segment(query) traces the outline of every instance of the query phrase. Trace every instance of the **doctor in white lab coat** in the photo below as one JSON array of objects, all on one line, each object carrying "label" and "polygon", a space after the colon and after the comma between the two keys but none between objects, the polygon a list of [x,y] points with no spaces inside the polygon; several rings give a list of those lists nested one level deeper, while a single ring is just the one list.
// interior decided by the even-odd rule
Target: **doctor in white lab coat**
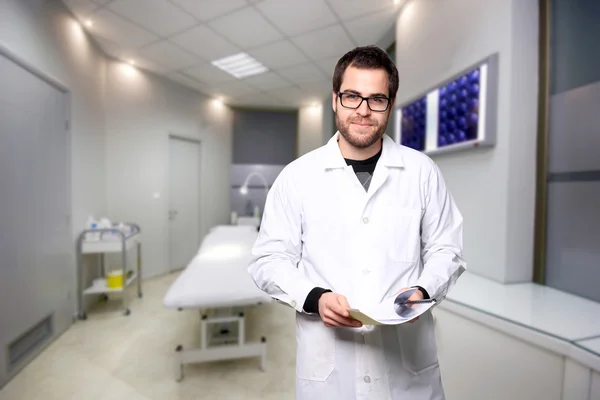
[{"label": "doctor in white lab coat", "polygon": [[397,144],[384,134],[398,87],[398,73],[394,64],[384,51],[373,46],[353,49],[340,59],[334,70],[332,103],[338,131],[327,144],[295,160],[285,167],[274,183],[268,195],[249,271],[257,286],[277,300],[296,309],[297,333],[296,399],[441,400],[444,396],[437,355],[432,314],[428,312],[411,322],[395,326],[363,326],[347,314],[347,307],[365,309],[408,287],[418,288],[412,298],[434,298],[440,303],[466,267],[462,254],[462,218],[437,166],[425,154]]}]

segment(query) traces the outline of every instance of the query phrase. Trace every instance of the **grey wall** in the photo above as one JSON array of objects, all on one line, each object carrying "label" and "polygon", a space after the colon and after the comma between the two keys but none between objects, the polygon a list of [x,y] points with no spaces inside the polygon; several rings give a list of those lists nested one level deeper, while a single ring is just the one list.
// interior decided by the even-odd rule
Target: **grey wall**
[{"label": "grey wall", "polygon": [[600,64],[600,24],[600,2],[593,0],[552,0],[552,52],[551,65],[552,91],[550,105],[547,217],[546,270],[546,283],[550,286],[599,301],[600,263],[600,158],[597,153],[600,148]]},{"label": "grey wall", "polygon": [[298,113],[294,111],[270,111],[239,109],[235,109],[233,116],[233,164],[251,164],[284,165],[295,159],[297,146]]},{"label": "grey wall", "polygon": [[600,80],[600,0],[551,0],[551,93],[555,94]]}]

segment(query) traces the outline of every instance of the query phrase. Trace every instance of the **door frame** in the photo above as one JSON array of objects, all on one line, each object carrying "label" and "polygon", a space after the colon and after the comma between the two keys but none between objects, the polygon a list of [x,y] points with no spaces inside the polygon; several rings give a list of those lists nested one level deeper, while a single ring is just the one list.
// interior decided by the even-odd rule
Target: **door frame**
[{"label": "door frame", "polygon": [[549,122],[551,45],[550,41],[551,19],[551,6],[549,0],[541,0],[539,4],[539,66],[538,103],[536,173],[536,182],[534,226],[533,261],[533,282],[543,285],[546,283],[547,217],[548,187],[547,181],[549,150]]},{"label": "door frame", "polygon": [[202,188],[204,181],[203,173],[205,169],[203,163],[204,158],[202,157],[203,149],[203,143],[200,139],[177,133],[169,132],[167,136],[166,147],[167,160],[166,167],[167,172],[165,178],[166,182],[165,189],[166,197],[164,217],[166,222],[167,231],[166,250],[166,266],[167,264],[166,274],[170,274],[177,271],[170,265],[171,257],[171,237],[169,213],[171,203],[170,182],[171,163],[170,154],[170,146],[171,140],[177,140],[198,145],[199,169],[198,193],[199,205],[198,218],[199,240],[202,240],[204,233],[205,210],[204,203],[201,199]]}]

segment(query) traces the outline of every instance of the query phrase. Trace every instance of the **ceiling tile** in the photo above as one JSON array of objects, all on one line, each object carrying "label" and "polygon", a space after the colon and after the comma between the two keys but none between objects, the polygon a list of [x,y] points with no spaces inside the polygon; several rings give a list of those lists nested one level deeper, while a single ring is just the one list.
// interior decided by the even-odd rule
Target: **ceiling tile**
[{"label": "ceiling tile", "polygon": [[244,79],[245,82],[261,90],[267,90],[288,87],[293,84],[274,72],[269,72],[261,74],[257,75]]},{"label": "ceiling tile", "polygon": [[234,10],[248,5],[245,0],[171,0],[171,2],[178,5],[192,14],[201,21],[206,21],[222,15]]},{"label": "ceiling tile", "polygon": [[154,62],[158,63],[171,70],[190,67],[203,62],[199,57],[191,54],[181,49],[175,45],[167,41],[162,41],[143,48],[137,51],[137,54],[142,57]]},{"label": "ceiling tile", "polygon": [[63,0],[63,1],[67,7],[75,16],[81,20],[87,19],[95,11],[100,7],[98,4],[94,3],[89,0]]},{"label": "ceiling tile", "polygon": [[288,36],[295,36],[313,30],[331,25],[338,22],[336,17],[327,5],[323,0],[265,0],[255,6],[277,27]]},{"label": "ceiling tile", "polygon": [[111,10],[137,23],[150,31],[163,36],[167,36],[184,30],[193,26],[196,22],[194,18],[171,3],[164,0],[117,0],[108,6]]},{"label": "ceiling tile", "polygon": [[93,37],[97,42],[105,53],[115,58],[124,60],[130,58],[135,54],[132,50],[128,50],[121,46],[112,42],[112,41],[99,37]]},{"label": "ceiling tile", "polygon": [[331,57],[325,58],[327,59],[316,60],[315,63],[325,72],[328,77],[332,78],[336,64],[343,55],[343,54],[338,55],[340,56]]},{"label": "ceiling tile", "polygon": [[401,7],[405,0],[401,0],[396,6],[393,0],[371,0],[367,1],[363,0],[327,0],[333,9],[342,20],[350,19],[364,16],[371,13],[383,10],[387,10],[393,12]]},{"label": "ceiling tile", "polygon": [[296,84],[302,84],[308,82],[316,82],[321,81],[327,78],[323,72],[312,64],[310,63],[283,69],[276,71],[281,75],[292,82]]},{"label": "ceiling tile", "polygon": [[237,79],[231,75],[226,73],[210,64],[211,63],[206,63],[183,71],[188,75],[212,86],[213,85],[231,81]]},{"label": "ceiling tile", "polygon": [[134,50],[128,49],[123,47],[108,40],[100,38],[95,38],[95,39],[104,51],[109,55],[116,59],[126,62],[132,60],[135,62],[135,66],[158,74],[162,74],[167,72],[167,68],[166,68],[158,62],[140,57],[138,53]]},{"label": "ceiling tile", "polygon": [[[244,8],[214,20],[209,23],[212,28],[238,46],[245,48],[258,46],[278,40],[284,37],[275,29],[256,11],[252,8]],[[245,26],[250,28],[248,29],[241,28]]]},{"label": "ceiling tile", "polygon": [[397,18],[397,15],[388,11],[383,11],[350,21],[344,23],[350,34],[359,46],[372,45],[376,44],[394,24]]},{"label": "ceiling tile", "polygon": [[300,101],[302,101],[308,96],[304,93],[298,88],[294,87],[289,88],[283,88],[270,90],[266,92],[266,95],[270,97],[279,99],[279,100],[288,104],[293,105]]},{"label": "ceiling tile", "polygon": [[165,75],[168,79],[178,82],[184,85],[192,86],[196,84],[204,88],[205,88],[209,87],[207,85],[201,82],[200,82],[189,76],[184,73],[178,72],[172,72]]},{"label": "ceiling tile", "polygon": [[307,62],[308,60],[293,44],[286,40],[284,40],[257,48],[247,52],[256,59],[271,69],[277,69]]},{"label": "ceiling tile", "polygon": [[102,9],[94,14],[93,20],[94,24],[92,28],[88,28],[93,35],[97,35],[101,37],[109,40],[116,44],[126,47],[138,47],[157,40],[157,36],[141,28],[106,9]]},{"label": "ceiling tile", "polygon": [[197,80],[183,73],[177,72],[175,73],[165,74],[166,78],[179,83],[185,86],[193,88],[202,92],[206,94],[206,90],[210,87],[208,85]]},{"label": "ceiling tile", "polygon": [[255,94],[259,93],[257,89],[252,87],[243,81],[236,80],[231,82],[223,83],[218,85],[207,89],[207,93],[216,96],[223,96],[227,98],[234,98],[245,95]]},{"label": "ceiling tile", "polygon": [[340,24],[310,33],[291,39],[302,50],[314,59],[323,59],[329,57],[337,56],[341,52],[345,53],[355,47],[355,45],[346,33]]},{"label": "ceiling tile", "polygon": [[316,96],[324,96],[332,92],[332,80],[321,80],[323,81],[311,82],[307,82],[299,85],[301,90],[305,93]]},{"label": "ceiling tile", "polygon": [[136,57],[134,67],[142,69],[147,70],[156,74],[161,75],[168,73],[168,69],[161,65],[155,62],[138,57]]},{"label": "ceiling tile", "polygon": [[202,57],[208,61],[211,61],[240,52],[238,48],[230,43],[222,37],[206,26],[199,26],[171,38],[170,40],[187,50]]}]

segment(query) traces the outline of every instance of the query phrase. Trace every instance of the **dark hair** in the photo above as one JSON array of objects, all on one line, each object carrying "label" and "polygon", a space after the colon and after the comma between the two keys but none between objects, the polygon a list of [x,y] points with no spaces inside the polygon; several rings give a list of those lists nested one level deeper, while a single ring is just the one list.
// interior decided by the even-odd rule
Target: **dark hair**
[{"label": "dark hair", "polygon": [[361,69],[385,69],[388,75],[388,82],[389,98],[395,99],[399,84],[399,78],[397,69],[393,61],[385,51],[376,46],[366,46],[362,47],[358,47],[350,51],[340,58],[335,67],[333,77],[333,92],[338,93],[342,84],[344,74],[347,68],[351,66]]}]

